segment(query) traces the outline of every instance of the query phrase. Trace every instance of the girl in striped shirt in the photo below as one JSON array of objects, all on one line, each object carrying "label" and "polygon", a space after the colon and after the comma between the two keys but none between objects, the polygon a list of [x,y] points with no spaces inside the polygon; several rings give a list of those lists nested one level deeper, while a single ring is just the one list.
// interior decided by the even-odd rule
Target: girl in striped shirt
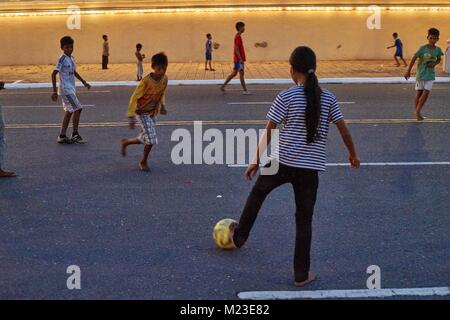
[{"label": "girl in striped shirt", "polygon": [[238,248],[242,247],[246,241],[264,200],[271,191],[286,183],[292,184],[294,189],[296,209],[296,235],[294,261],[294,285],[300,287],[306,285],[315,279],[316,275],[310,271],[310,254],[312,227],[312,219],[318,186],[318,171],[325,171],[326,155],[326,142],[330,121],[336,125],[349,152],[349,160],[351,167],[358,168],[360,164],[350,133],[347,128],[335,96],[330,92],[319,87],[316,71],[316,56],[312,49],[305,47],[297,47],[291,55],[290,60],[292,78],[296,85],[289,89],[280,93],[276,98],[267,115],[266,133],[261,139],[254,159],[245,172],[246,179],[250,181],[257,172],[260,156],[265,150],[271,139],[271,131],[281,124],[279,136],[279,145],[272,154],[270,163],[264,167],[279,167],[276,173],[267,175],[262,171],[249,195],[238,224],[234,223],[230,227],[231,235],[234,245]]}]

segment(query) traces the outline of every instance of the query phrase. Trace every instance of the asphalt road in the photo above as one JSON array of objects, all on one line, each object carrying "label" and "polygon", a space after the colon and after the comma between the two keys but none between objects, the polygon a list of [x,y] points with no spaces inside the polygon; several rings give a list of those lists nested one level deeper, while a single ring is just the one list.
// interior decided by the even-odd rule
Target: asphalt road
[{"label": "asphalt road", "polygon": [[[210,122],[203,128],[216,128],[223,131],[228,128],[262,128],[269,103],[284,86],[252,86],[252,96],[243,96],[235,85],[225,94],[220,93],[217,86],[169,86],[167,101],[168,115],[158,117],[158,142],[150,157],[151,173],[141,173],[136,166],[143,146],[130,147],[127,158],[119,156],[119,139],[137,134],[124,125],[127,103],[133,88],[127,87],[92,88],[91,92],[79,89],[79,99],[85,106],[80,133],[89,142],[84,145],[57,146],[56,139],[63,114],[60,105],[52,103],[48,89],[2,91],[0,95],[7,124],[7,168],[18,172],[18,178],[0,181],[0,299],[236,299],[239,291],[293,290],[292,260],[295,231],[293,193],[289,185],[280,187],[267,198],[248,242],[242,250],[226,252],[217,249],[212,239],[212,226],[223,217],[238,218],[252,185],[243,179],[243,168],[233,168],[226,165],[173,165],[170,152],[176,143],[169,139],[174,129],[185,128],[192,132],[192,124],[183,121],[201,120]],[[321,176],[313,227],[312,268],[319,277],[306,290],[349,289],[366,289],[367,266],[378,265],[381,269],[382,288],[450,287],[450,218],[449,165],[387,166],[379,165],[353,170],[347,167],[330,167]],[[422,124],[412,121],[413,87],[404,85],[326,85],[338,96],[362,162],[450,162],[450,85],[435,85],[424,113],[430,120]],[[331,128],[327,154],[329,163],[346,163],[347,154],[336,129]],[[68,265],[78,265],[81,269],[81,290],[67,290]]]}]

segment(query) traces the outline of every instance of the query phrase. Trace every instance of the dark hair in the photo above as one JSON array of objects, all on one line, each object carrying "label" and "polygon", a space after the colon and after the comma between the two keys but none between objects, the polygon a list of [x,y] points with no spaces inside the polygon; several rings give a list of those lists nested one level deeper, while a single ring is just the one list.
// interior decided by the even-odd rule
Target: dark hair
[{"label": "dark hair", "polygon": [[168,59],[165,53],[163,51],[152,56],[151,60],[152,66],[161,66],[163,67],[168,65]]},{"label": "dark hair", "polygon": [[439,37],[440,33],[440,31],[438,29],[434,28],[430,28],[428,31],[428,36],[434,36]]},{"label": "dark hair", "polygon": [[321,95],[322,91],[319,85],[316,73],[316,56],[313,50],[305,46],[298,46],[292,53],[289,61],[293,69],[298,72],[305,74],[307,78],[304,87],[307,102],[305,115],[307,131],[307,144],[314,142],[320,122],[321,104]]},{"label": "dark hair", "polygon": [[239,29],[245,26],[245,23],[240,21],[236,23],[235,27],[238,32],[239,30]]},{"label": "dark hair", "polygon": [[396,37],[399,35],[395,32],[394,34],[393,32],[393,36]]},{"label": "dark hair", "polygon": [[207,38],[212,36],[211,35],[209,32],[207,35],[206,33],[206,36]]},{"label": "dark hair", "polygon": [[65,36],[60,39],[60,44],[61,48],[66,45],[72,45],[74,44],[74,40],[69,36]]},{"label": "dark hair", "polygon": [[107,35],[103,35],[102,37],[103,39],[107,38]]},{"label": "dark hair", "polygon": [[136,45],[136,49],[141,49],[142,48],[142,44],[141,43],[137,43]]}]

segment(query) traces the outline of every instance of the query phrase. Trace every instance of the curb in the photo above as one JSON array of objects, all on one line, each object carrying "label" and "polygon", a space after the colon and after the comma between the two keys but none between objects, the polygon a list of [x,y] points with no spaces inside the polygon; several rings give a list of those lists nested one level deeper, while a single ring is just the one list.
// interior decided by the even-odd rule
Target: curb
[{"label": "curb", "polygon": [[[413,77],[406,81],[403,77],[381,77],[377,78],[363,77],[356,77],[354,78],[322,78],[318,80],[322,84],[414,84],[416,80]],[[223,84],[224,80],[169,80],[169,86],[195,85],[218,85]],[[27,89],[52,88],[52,83],[18,83],[16,84],[6,84],[4,89]],[[127,87],[135,87],[138,83],[135,81],[115,81],[97,82],[89,82],[92,87],[108,87],[112,86]],[[268,85],[291,84],[293,83],[291,79],[249,79],[245,82],[250,85],[254,85],[263,84]],[[450,84],[450,77],[437,77],[434,83],[446,83]],[[230,84],[240,84],[239,80],[235,79],[230,82]],[[81,83],[77,83],[77,87],[82,87]]]}]

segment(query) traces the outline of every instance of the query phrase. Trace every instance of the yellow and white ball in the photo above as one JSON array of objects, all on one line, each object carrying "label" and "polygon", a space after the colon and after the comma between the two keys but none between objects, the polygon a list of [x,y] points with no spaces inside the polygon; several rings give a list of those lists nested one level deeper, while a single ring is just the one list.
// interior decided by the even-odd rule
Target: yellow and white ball
[{"label": "yellow and white ball", "polygon": [[230,226],[232,223],[236,223],[238,222],[233,219],[228,218],[220,220],[214,227],[213,232],[213,238],[216,244],[219,248],[231,250],[236,248],[231,239]]}]

